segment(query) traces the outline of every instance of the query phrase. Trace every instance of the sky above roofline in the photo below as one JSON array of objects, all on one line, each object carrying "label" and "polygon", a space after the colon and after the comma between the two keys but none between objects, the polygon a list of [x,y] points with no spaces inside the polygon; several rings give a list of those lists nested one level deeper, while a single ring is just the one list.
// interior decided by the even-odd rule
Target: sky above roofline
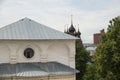
[{"label": "sky above roofline", "polygon": [[0,27],[2,27],[9,24],[14,22],[22,18],[27,17],[32,19],[38,22],[46,25],[63,32],[65,27],[70,26],[70,16],[72,13],[73,17],[73,22],[74,26],[78,29],[78,26],[82,34],[81,36],[84,43],[93,43],[93,35],[94,33],[98,33],[100,30],[104,28],[106,31],[110,19],[120,15],[120,0],[82,0],[0,0]]}]

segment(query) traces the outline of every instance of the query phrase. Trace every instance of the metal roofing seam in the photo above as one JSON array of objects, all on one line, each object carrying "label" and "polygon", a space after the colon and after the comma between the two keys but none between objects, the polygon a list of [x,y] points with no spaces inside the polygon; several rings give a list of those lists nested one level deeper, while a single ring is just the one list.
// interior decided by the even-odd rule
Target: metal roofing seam
[{"label": "metal roofing seam", "polygon": [[1,28],[0,29],[0,39],[9,39],[7,40],[12,39],[17,39],[15,40],[22,39],[26,39],[24,40],[29,39],[39,39],[37,40],[44,39],[79,39],[75,37],[64,33],[53,29],[44,25],[38,23],[34,21],[27,18],[23,18],[25,19],[22,19],[16,22]]},{"label": "metal roofing seam", "polygon": [[79,72],[79,71],[63,64],[56,62],[50,62],[44,63],[39,62],[35,63],[25,63],[11,64],[0,64],[0,77],[5,77],[18,76],[18,77],[20,76],[25,77],[40,76],[47,76],[53,74],[57,75],[70,74],[74,74]]}]

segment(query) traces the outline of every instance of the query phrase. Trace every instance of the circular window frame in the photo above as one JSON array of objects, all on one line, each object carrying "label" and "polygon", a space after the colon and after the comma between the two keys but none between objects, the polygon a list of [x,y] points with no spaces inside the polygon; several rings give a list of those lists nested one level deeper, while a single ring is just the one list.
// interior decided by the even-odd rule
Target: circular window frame
[{"label": "circular window frame", "polygon": [[23,53],[24,57],[28,59],[30,59],[34,57],[35,51],[31,48],[26,48]]}]

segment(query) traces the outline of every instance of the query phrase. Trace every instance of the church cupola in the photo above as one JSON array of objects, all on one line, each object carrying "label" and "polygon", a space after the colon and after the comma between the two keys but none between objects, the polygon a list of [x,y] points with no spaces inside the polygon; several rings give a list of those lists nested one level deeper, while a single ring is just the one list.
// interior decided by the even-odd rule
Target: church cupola
[{"label": "church cupola", "polygon": [[80,30],[79,32],[79,27],[77,32],[75,32],[75,36],[80,38],[81,34]]},{"label": "church cupola", "polygon": [[81,35],[81,31],[80,33],[79,28],[77,34],[80,35]]},{"label": "church cupola", "polygon": [[72,14],[71,16],[71,25],[69,29],[69,32],[74,33],[76,31],[73,25]]},{"label": "church cupola", "polygon": [[73,25],[71,25],[69,29],[69,32],[74,33],[76,31]]},{"label": "church cupola", "polygon": [[[81,33],[79,29],[79,23],[78,26],[78,30],[74,28],[77,26],[74,27],[73,24],[73,19],[72,18],[73,16],[71,14],[71,24],[69,28],[68,27],[67,25],[67,30],[65,27],[64,33],[69,34],[71,35],[79,38],[77,41],[79,41],[80,45],[83,46],[83,44],[81,38]],[[77,30],[77,31],[76,32],[76,30]]]},{"label": "church cupola", "polygon": [[71,15],[71,24],[69,28],[67,23],[64,28],[64,33],[66,33],[80,38],[81,34],[81,32],[79,30],[79,23],[78,26],[78,30],[75,29],[76,26],[73,26],[73,15]]}]

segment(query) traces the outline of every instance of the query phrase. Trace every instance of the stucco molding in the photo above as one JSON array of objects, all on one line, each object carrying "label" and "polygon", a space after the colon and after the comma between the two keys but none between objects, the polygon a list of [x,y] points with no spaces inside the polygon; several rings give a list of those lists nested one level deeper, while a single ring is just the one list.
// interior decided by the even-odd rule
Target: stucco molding
[{"label": "stucco molding", "polygon": [[[39,54],[39,59],[41,62],[41,55],[42,51],[40,47],[36,44],[31,42],[24,42],[24,46],[23,43],[21,46],[20,44],[16,52],[18,54],[17,57],[18,58],[19,58],[19,54],[23,54],[24,50],[27,48],[32,48],[34,51],[36,56],[36,54]],[[24,58],[24,54],[22,57],[26,60],[28,60],[25,56]],[[30,59],[33,60],[37,57],[35,57],[33,56],[34,57]]]},{"label": "stucco molding", "polygon": [[6,52],[2,54],[6,54],[6,56],[1,55],[3,56],[1,57],[7,57],[8,56],[7,62],[10,62],[11,58],[10,60],[11,56],[11,50],[9,46],[9,45],[2,43],[0,43],[0,46],[4,48],[2,49],[6,49],[4,50],[8,52],[7,54]]},{"label": "stucco molding", "polygon": [[46,54],[47,54],[48,61],[56,61],[64,64],[69,65],[69,48],[67,44],[63,42],[59,42],[58,40],[58,42],[56,41],[54,42],[53,42],[48,46]]},{"label": "stucco molding", "polygon": [[65,43],[56,41],[53,43],[49,44],[48,49],[47,47],[47,52],[51,47],[56,46],[64,46],[66,49],[69,56],[71,55],[69,55],[70,53],[70,49],[68,45],[64,42]]}]

